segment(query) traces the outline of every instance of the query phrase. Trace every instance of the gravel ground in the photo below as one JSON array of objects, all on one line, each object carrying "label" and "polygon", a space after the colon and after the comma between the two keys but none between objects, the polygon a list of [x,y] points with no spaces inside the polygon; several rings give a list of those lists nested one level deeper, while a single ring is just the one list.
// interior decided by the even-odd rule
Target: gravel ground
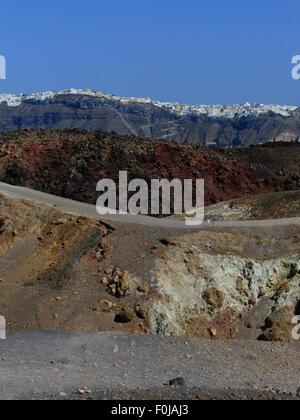
[{"label": "gravel ground", "polygon": [[[53,332],[10,332],[6,340],[0,342],[0,378],[1,399],[175,399],[242,399],[246,398],[281,399],[295,399],[300,380],[299,344],[273,343],[235,340],[226,342],[180,338],[151,336],[138,336],[112,332],[80,334]],[[170,386],[168,381],[181,376],[185,382],[184,386]],[[77,391],[81,389],[85,392],[81,396]]]}]

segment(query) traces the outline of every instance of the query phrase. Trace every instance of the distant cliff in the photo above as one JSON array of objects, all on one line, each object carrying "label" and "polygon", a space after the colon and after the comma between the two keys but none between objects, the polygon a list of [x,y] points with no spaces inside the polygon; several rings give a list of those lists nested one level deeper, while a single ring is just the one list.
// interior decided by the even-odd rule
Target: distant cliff
[{"label": "distant cliff", "polygon": [[[69,93],[51,94],[45,96],[20,97],[12,97],[12,103],[0,101],[0,131],[4,132],[13,130],[42,128],[51,129],[69,129],[78,128],[90,131],[114,132],[120,135],[134,135],[142,137],[162,139],[182,143],[213,145],[220,147],[243,147],[265,143],[282,141],[289,142],[294,141],[298,142],[300,138],[300,110],[296,109],[284,114],[272,112],[259,113],[255,115],[246,111],[239,114],[233,114],[230,118],[222,116],[212,116],[208,113],[186,112],[175,112],[166,106],[149,101],[123,101],[119,98],[106,95],[91,95],[69,91]],[[178,104],[178,109],[182,109]]]}]

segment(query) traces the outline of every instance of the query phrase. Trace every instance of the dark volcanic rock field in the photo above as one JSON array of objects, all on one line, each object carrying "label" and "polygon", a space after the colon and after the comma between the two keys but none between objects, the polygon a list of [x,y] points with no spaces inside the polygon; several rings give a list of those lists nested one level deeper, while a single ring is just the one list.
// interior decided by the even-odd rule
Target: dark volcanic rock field
[{"label": "dark volcanic rock field", "polygon": [[92,133],[73,129],[75,130],[24,130],[0,134],[0,180],[7,183],[29,187],[34,189],[93,204],[97,200],[96,183],[103,178],[111,178],[118,181],[119,170],[127,170],[129,179],[140,178],[148,180],[158,178],[205,179],[205,199],[206,205],[254,194],[300,189],[300,171],[299,167],[300,143],[284,143],[256,146],[246,149],[226,149],[210,148],[198,145],[186,145],[145,139],[134,136],[121,136],[96,132]]}]

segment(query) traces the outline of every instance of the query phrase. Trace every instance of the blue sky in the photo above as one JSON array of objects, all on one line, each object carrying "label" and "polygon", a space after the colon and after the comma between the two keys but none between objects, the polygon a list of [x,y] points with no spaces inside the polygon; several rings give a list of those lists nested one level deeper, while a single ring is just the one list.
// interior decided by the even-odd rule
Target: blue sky
[{"label": "blue sky", "polygon": [[296,81],[291,78],[291,57],[300,53],[300,31],[299,26],[300,0],[253,0],[246,2],[239,0],[217,0],[213,1],[191,0],[182,1],[174,0],[84,0],[62,1],[11,0],[1,4],[0,21],[0,55],[5,55],[7,62],[7,80],[0,80],[0,92],[30,93],[35,91],[64,89],[72,87],[92,89],[124,96],[149,96],[154,99],[177,101],[184,103],[241,103],[248,102],[291,104],[300,105],[300,80]]}]

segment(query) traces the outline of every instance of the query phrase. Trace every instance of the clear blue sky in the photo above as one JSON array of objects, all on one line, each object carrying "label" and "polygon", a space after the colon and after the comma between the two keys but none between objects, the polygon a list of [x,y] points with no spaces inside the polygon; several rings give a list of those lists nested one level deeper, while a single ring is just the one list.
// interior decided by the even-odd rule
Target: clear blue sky
[{"label": "clear blue sky", "polygon": [[30,93],[35,91],[64,89],[72,87],[93,89],[125,96],[149,96],[154,99],[170,100],[186,103],[237,103],[252,102],[300,104],[300,81],[294,81],[291,77],[291,57],[300,53],[300,0],[252,0],[247,2],[239,0],[188,0],[184,1],[172,0],[51,0],[12,0],[1,3],[0,16],[0,54],[7,58],[7,80],[0,80],[0,92]]}]

